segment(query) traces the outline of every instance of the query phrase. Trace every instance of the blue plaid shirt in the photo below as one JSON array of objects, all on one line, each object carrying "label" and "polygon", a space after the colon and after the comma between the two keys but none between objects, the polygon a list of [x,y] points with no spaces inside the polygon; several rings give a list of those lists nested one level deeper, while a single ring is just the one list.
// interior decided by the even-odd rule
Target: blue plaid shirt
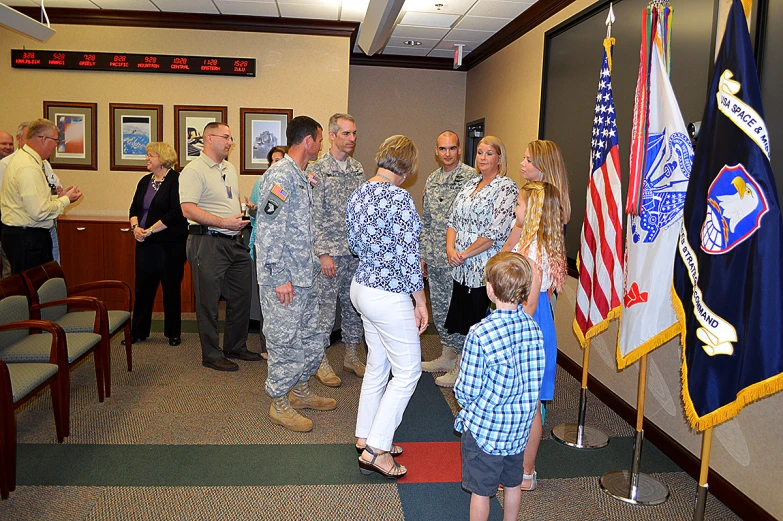
[{"label": "blue plaid shirt", "polygon": [[516,311],[506,310],[497,310],[470,329],[464,345],[459,376],[455,386],[455,395],[462,409],[455,420],[455,428],[459,433],[469,429],[479,446],[486,453],[496,455],[514,455],[524,451],[536,408],[544,372],[545,357],[542,333],[536,323],[520,306]]}]

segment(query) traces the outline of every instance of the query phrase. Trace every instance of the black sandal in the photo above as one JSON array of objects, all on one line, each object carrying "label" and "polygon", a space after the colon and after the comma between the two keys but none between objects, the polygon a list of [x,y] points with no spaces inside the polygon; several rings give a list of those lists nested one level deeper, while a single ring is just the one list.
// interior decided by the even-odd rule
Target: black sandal
[{"label": "black sandal", "polygon": [[[398,445],[392,444],[391,448],[388,452],[394,457],[400,456],[403,452],[403,448]],[[360,446],[356,443],[355,448],[359,456],[364,451],[366,446]]]},{"label": "black sandal", "polygon": [[364,461],[360,455],[358,460],[360,472],[365,475],[369,475],[374,472],[391,479],[396,479],[404,476],[408,471],[393,459],[393,466],[387,471],[377,466],[375,462],[379,456],[387,453],[387,451],[374,452],[371,447],[366,446],[364,450],[373,456],[372,460],[370,462]]}]

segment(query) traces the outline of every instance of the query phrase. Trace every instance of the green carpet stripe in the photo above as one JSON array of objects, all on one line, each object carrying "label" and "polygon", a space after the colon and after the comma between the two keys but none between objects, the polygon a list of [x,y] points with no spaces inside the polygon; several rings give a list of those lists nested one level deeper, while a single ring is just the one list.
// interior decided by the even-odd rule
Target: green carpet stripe
[{"label": "green carpet stripe", "polygon": [[[18,454],[18,481],[20,485],[63,486],[262,486],[348,484],[384,482],[380,476],[365,477],[358,472],[356,452],[351,444],[290,445],[90,445],[20,444]],[[613,438],[606,448],[594,451],[577,451],[550,439],[542,442],[536,467],[541,478],[566,478],[584,476],[599,476],[608,471],[627,468],[630,464],[633,438]],[[678,467],[650,444],[644,447],[642,470],[648,473],[681,471]],[[433,465],[437,462],[422,461],[409,464]]]}]

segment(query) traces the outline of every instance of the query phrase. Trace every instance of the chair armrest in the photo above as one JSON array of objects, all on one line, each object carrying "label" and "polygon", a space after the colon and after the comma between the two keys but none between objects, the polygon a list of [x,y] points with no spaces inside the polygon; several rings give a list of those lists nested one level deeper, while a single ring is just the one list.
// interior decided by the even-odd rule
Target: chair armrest
[{"label": "chair armrest", "polygon": [[60,366],[64,364],[67,371],[67,360],[66,335],[62,327],[54,322],[42,320],[24,320],[0,325],[0,332],[23,329],[28,329],[45,330],[52,334],[52,344],[50,352],[50,363]]},{"label": "chair armrest", "polygon": [[126,297],[127,311],[131,312],[131,290],[128,284],[122,281],[116,280],[103,280],[99,281],[96,281],[84,283],[68,287],[67,290],[69,294],[82,293],[88,291],[99,289],[116,289],[124,291]]},{"label": "chair armrest", "polygon": [[35,312],[45,308],[63,305],[67,305],[69,309],[90,310],[96,311],[96,316],[94,326],[94,331],[100,334],[102,328],[102,324],[106,324],[108,329],[108,314],[105,306],[101,301],[94,297],[80,296],[75,296],[44,303],[34,304],[30,306],[31,311]]}]

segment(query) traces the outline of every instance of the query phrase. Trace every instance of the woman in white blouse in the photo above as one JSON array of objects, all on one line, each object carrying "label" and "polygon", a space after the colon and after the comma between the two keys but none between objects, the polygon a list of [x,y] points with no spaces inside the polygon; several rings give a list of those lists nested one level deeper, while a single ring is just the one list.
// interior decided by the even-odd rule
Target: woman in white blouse
[{"label": "woman in white blouse", "polygon": [[496,136],[486,136],[479,142],[475,163],[480,176],[467,182],[454,201],[446,237],[447,260],[453,268],[453,292],[445,325],[449,333],[463,335],[458,343],[456,363],[453,369],[437,379],[436,384],[445,387],[453,387],[458,375],[464,338],[470,327],[486,316],[490,302],[487,296],[483,270],[488,260],[501,249],[512,228],[518,188],[514,181],[506,177],[507,167],[507,157],[504,145]]}]

